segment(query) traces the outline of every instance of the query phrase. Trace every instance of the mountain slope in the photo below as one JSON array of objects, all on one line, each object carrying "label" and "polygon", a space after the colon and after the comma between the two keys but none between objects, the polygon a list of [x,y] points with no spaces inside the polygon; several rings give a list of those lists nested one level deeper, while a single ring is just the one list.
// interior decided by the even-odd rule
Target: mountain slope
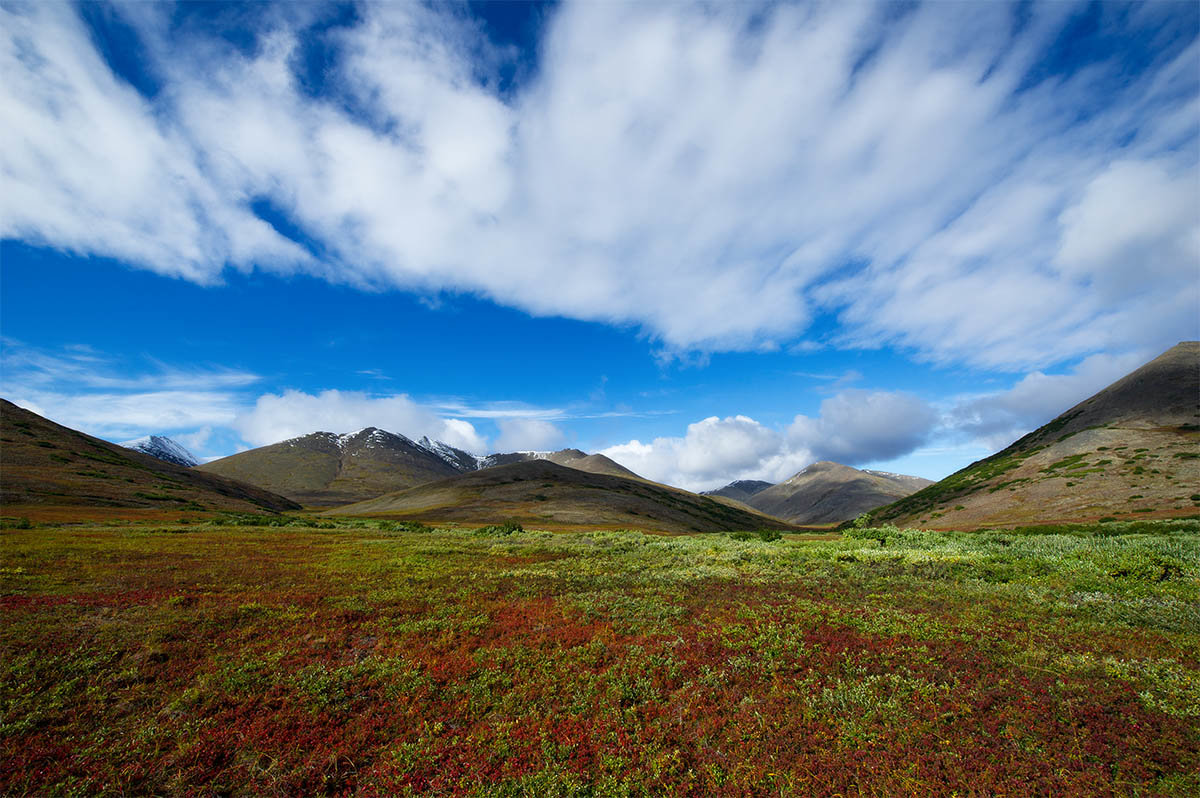
[{"label": "mountain slope", "polygon": [[809,466],[787,480],[758,492],[747,499],[746,503],[761,511],[795,523],[831,523],[851,519],[864,512],[896,500],[932,483],[921,478],[875,471],[865,471],[823,460]]},{"label": "mountain slope", "polygon": [[626,527],[669,532],[703,532],[788,526],[778,519],[727,505],[706,497],[640,480],[584,471],[542,459],[497,466],[327,511],[326,515],[386,516],[434,522],[452,522],[481,525],[511,519],[530,525],[601,527]]},{"label": "mountain slope", "polygon": [[1183,342],[994,455],[977,462],[939,482],[875,512],[876,520],[950,528],[1012,525],[1127,515],[1134,518],[1194,515],[1200,503],[1191,496],[1200,496],[1200,342]]},{"label": "mountain slope", "polygon": [[138,439],[119,443],[122,447],[138,451],[168,462],[184,467],[192,467],[200,464],[199,460],[183,446],[170,438],[163,436],[149,435]]},{"label": "mountain slope", "polygon": [[455,475],[459,471],[447,460],[403,436],[369,427],[353,433],[338,435],[327,432],[318,432],[240,453],[199,466],[199,470],[245,481],[289,497],[307,506],[337,506],[367,499],[392,491]]},{"label": "mountain slope", "polygon": [[737,480],[715,490],[702,492],[701,495],[712,496],[721,496],[745,503],[754,495],[773,486],[773,483],[759,480]]},{"label": "mountain slope", "polygon": [[493,454],[479,459],[479,468],[485,468],[522,462],[547,461],[591,473],[605,474],[629,478],[642,479],[638,475],[604,455],[598,454],[589,455],[580,450],[568,448],[563,450],[542,452],[520,452]]},{"label": "mountain slope", "polygon": [[6,514],[22,512],[22,507],[133,508],[167,510],[229,510],[247,512],[277,511],[299,509],[298,505],[281,496],[216,475],[200,473],[65,427],[4,400],[0,400],[0,500]]}]

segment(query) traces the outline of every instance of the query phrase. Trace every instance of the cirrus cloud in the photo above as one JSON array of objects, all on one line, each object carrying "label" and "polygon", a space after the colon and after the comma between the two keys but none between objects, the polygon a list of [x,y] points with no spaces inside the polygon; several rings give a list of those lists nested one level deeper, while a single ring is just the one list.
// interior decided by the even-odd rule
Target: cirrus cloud
[{"label": "cirrus cloud", "polygon": [[[0,112],[1,235],[82,253],[111,256],[166,275],[213,284],[227,267],[305,272],[362,287],[470,291],[531,313],[641,326],[670,352],[795,346],[818,313],[839,319],[831,341],[845,347],[897,346],[928,360],[1021,371],[1107,349],[1160,348],[1196,333],[1200,203],[1197,198],[1198,60],[1194,10],[1186,4],[1102,5],[923,4],[903,14],[887,4],[734,5],[565,3],[549,18],[531,79],[506,96],[495,90],[496,55],[479,29],[449,10],[414,4],[365,5],[356,23],[316,33],[307,12],[261,14],[254,47],[237,51],[193,27],[171,26],[167,9],[118,5],[114,13],[134,29],[163,89],[148,98],[112,72],[72,6],[40,3],[0,9]],[[1065,64],[1056,48],[1085,22],[1121,47]],[[336,54],[316,95],[299,77],[303,48],[317,36]]]}]

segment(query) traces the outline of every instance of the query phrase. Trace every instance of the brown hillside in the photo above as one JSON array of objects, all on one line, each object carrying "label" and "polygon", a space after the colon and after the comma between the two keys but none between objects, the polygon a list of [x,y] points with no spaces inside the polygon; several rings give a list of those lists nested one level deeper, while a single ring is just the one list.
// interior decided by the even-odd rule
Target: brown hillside
[{"label": "brown hillside", "polygon": [[761,511],[795,523],[830,523],[852,519],[864,512],[896,500],[933,483],[917,477],[862,470],[823,460],[809,466],[784,482],[758,492],[746,500],[747,504]]},{"label": "brown hillside", "polygon": [[327,515],[383,516],[431,522],[450,522],[481,525],[512,519],[531,526],[635,528],[668,532],[702,532],[789,527],[778,519],[684,491],[639,480],[587,472],[540,459],[489,468],[327,511]]},{"label": "brown hillside", "polygon": [[1144,518],[1195,515],[1200,507],[1200,342],[1183,342],[999,452],[876,512],[876,520],[948,528],[970,528],[1050,522],[1093,520],[1100,517]]},{"label": "brown hillside", "polygon": [[[74,431],[0,398],[0,501],[6,514],[44,516],[54,508],[96,509],[99,516],[112,517],[114,508],[173,511],[188,510],[221,510],[247,512],[272,512],[299,509],[297,504],[279,495],[217,475],[202,473]],[[87,511],[63,516],[87,517]]]},{"label": "brown hillside", "polygon": [[222,458],[201,466],[196,469],[244,481],[286,496],[306,506],[321,507],[337,506],[376,497],[382,494],[441,479],[459,473],[452,465],[404,437],[371,427],[341,436],[327,432],[318,432]]}]

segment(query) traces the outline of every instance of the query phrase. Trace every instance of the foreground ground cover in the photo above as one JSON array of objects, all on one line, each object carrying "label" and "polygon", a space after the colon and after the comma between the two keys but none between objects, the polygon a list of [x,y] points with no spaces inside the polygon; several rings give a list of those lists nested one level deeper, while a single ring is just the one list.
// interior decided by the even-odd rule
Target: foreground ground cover
[{"label": "foreground ground cover", "polygon": [[820,539],[711,535],[661,537],[632,532],[555,533],[506,529],[429,531],[388,522],[353,521],[319,528],[197,524],[7,528],[0,533],[0,794],[298,794],[659,795],[663,794],[956,795],[1195,795],[1200,783],[1200,523],[1183,521],[1005,532],[956,533],[866,529]]}]

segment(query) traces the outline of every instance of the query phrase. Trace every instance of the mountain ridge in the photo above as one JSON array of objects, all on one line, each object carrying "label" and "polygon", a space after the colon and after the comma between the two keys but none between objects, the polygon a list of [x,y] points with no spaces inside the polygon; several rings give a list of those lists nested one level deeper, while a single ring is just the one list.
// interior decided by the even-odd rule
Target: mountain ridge
[{"label": "mountain ridge", "polygon": [[834,523],[844,521],[909,494],[932,482],[923,478],[878,471],[862,470],[829,461],[820,461],[809,465],[784,481],[756,493],[746,500],[751,507],[794,523]]},{"label": "mountain ridge", "polygon": [[0,502],[6,511],[41,515],[53,508],[71,508],[84,516],[101,508],[146,511],[187,511],[214,510],[262,513],[300,509],[295,502],[257,487],[185,467],[73,430],[0,398],[0,439],[3,445],[3,467],[0,471]]},{"label": "mountain ridge", "polygon": [[1200,501],[1193,499],[1200,484],[1200,342],[1185,340],[1001,450],[913,494],[876,510],[875,519],[900,524],[919,524],[950,528],[970,528],[1117,517],[1170,517],[1197,513]]},{"label": "mountain ridge", "polygon": [[122,447],[138,451],[184,467],[192,467],[200,464],[200,460],[184,447],[169,437],[151,434],[140,438],[119,443]]},{"label": "mountain ridge", "polygon": [[486,468],[325,511],[322,515],[389,517],[437,523],[489,524],[509,519],[536,526],[610,528],[635,528],[666,532],[705,532],[768,527],[791,528],[787,523],[749,508],[741,508],[684,490],[639,479],[586,471],[559,464],[543,457]]}]

